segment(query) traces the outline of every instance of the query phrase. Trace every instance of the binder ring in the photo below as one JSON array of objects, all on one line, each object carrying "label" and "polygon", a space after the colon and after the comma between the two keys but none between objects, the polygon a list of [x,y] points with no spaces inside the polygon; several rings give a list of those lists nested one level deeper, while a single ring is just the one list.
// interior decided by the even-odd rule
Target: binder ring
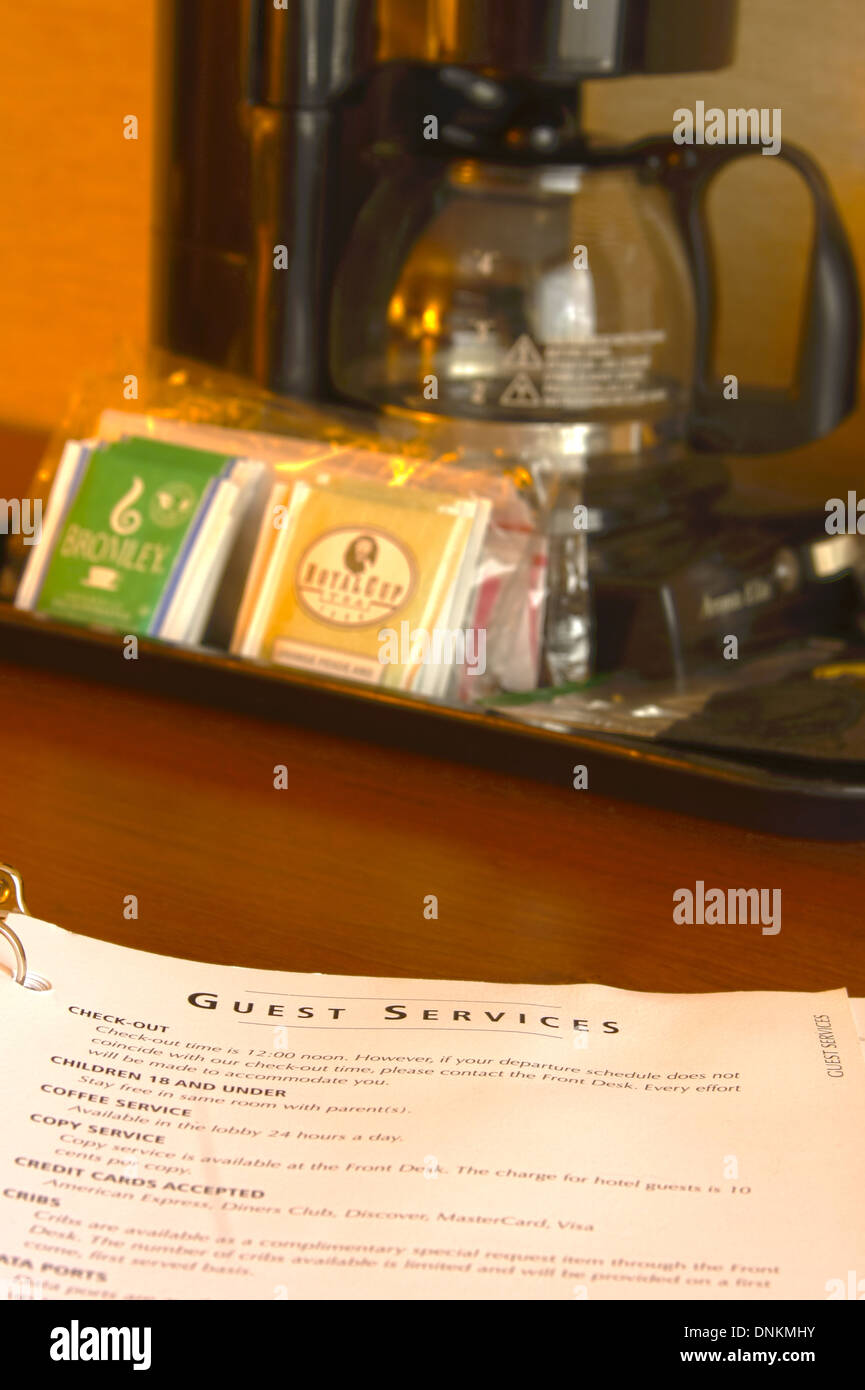
[{"label": "binder ring", "polygon": [[38,991],[51,990],[51,984],[42,976],[27,970],[26,952],[18,935],[8,924],[7,914],[11,911],[28,916],[23,896],[23,885],[19,874],[10,866],[0,862],[0,935],[11,946],[15,959],[15,973],[13,977],[15,983],[22,987]]}]

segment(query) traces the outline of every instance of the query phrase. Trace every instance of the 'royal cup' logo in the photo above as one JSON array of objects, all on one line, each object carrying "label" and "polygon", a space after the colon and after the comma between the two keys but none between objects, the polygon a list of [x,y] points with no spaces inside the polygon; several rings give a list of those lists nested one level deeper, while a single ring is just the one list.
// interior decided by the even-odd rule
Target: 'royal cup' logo
[{"label": "'royal cup' logo", "polygon": [[295,585],[299,603],[309,615],[334,627],[355,628],[377,625],[404,605],[413,592],[416,581],[416,568],[411,554],[398,540],[377,528],[342,527],[321,535],[304,553],[297,567]]}]

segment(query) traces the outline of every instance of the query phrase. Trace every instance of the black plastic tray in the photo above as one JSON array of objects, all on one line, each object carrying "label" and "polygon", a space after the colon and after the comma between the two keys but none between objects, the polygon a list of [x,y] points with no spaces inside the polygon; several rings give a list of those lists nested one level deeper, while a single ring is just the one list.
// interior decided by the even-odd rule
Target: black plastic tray
[{"label": "black plastic tray", "polygon": [[218,652],[190,650],[140,638],[138,661],[118,661],[119,636],[50,622],[0,603],[0,659],[240,712],[545,781],[571,789],[575,764],[586,764],[590,794],[600,794],[777,834],[827,840],[865,840],[865,782],[829,778],[805,760],[770,758],[732,760],[649,740],[603,734],[554,732],[516,723],[488,710],[465,710],[373,688],[234,658]]}]

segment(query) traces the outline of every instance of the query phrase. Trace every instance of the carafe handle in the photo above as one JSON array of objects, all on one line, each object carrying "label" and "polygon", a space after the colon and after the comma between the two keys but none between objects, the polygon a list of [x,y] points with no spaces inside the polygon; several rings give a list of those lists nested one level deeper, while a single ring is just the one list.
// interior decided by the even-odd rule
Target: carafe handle
[{"label": "carafe handle", "polygon": [[794,379],[789,388],[764,388],[739,385],[736,404],[724,399],[722,382],[712,377],[716,324],[717,275],[706,208],[707,191],[714,177],[734,159],[762,152],[762,145],[684,147],[664,138],[641,142],[634,150],[668,189],[683,234],[695,284],[697,316],[697,355],[688,440],[697,451],[744,454],[783,451],[820,438],[834,429],[856,404],[861,330],[860,291],[852,252],[827,180],[817,164],[800,148],[786,143],[778,153],[799,172],[808,187],[814,211],[814,232]]}]

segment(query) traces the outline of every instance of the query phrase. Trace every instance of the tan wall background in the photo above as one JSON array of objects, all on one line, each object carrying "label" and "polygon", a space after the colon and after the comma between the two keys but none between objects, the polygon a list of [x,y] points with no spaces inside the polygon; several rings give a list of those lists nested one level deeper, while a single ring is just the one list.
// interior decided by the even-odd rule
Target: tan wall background
[{"label": "tan wall background", "polygon": [[[865,285],[865,81],[861,64],[865,56],[865,4],[860,0],[742,0],[736,63],[720,73],[632,79],[626,82],[591,83],[585,113],[589,126],[621,139],[672,131],[674,110],[703,100],[707,107],[781,108],[783,140],[803,147],[826,171],[856,250],[860,274]],[[726,370],[771,384],[788,379],[795,351],[801,284],[811,233],[808,195],[799,176],[780,160],[759,157],[740,162],[720,176],[709,202],[725,296],[722,305],[721,340]],[[711,0],[695,0],[696,8]]]},{"label": "tan wall background", "polygon": [[[79,372],[114,365],[122,358],[124,343],[143,342],[147,329],[148,232],[150,220],[153,12],[152,0],[54,0],[49,5],[0,0],[0,323],[0,420],[47,426],[57,421]],[[123,117],[138,115],[141,137],[136,141],[123,139]]]},{"label": "tan wall background", "polygon": [[[81,371],[122,368],[123,357],[146,339],[152,127],[153,0],[62,0],[47,6],[0,0],[0,184],[5,210],[0,227],[0,419],[33,426],[53,424]],[[721,74],[593,83],[587,93],[586,115],[593,128],[619,138],[671,130],[674,109],[703,100],[709,105],[782,107],[784,138],[805,146],[825,168],[840,202],[865,284],[865,5],[859,0],[743,0],[738,57],[734,67]],[[718,216],[720,265],[727,290],[722,307],[721,367],[746,379],[780,382],[789,371],[795,346],[799,285],[810,231],[806,197],[795,175],[773,160],[757,158],[729,171],[712,200]],[[835,463],[857,471],[865,436],[865,411],[830,441],[802,452],[806,471],[820,465],[828,451]],[[140,139],[123,139],[123,117],[139,117]]]}]

